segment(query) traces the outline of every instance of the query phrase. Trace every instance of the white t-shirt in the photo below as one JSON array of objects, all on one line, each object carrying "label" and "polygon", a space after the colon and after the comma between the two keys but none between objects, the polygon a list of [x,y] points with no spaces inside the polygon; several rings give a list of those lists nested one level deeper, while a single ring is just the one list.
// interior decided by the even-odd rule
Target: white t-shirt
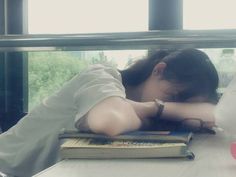
[{"label": "white t-shirt", "polygon": [[58,139],[58,134],[61,129],[75,129],[75,123],[88,112],[91,108],[104,99],[111,96],[117,96],[125,98],[125,90],[122,84],[120,73],[114,68],[108,66],[98,65],[93,65],[72,79],[59,91],[45,100],[31,112],[23,118],[13,127],[6,132],[0,135],[0,171],[9,174],[19,176],[30,176],[50,166],[59,160],[59,156],[58,152],[60,143]]}]

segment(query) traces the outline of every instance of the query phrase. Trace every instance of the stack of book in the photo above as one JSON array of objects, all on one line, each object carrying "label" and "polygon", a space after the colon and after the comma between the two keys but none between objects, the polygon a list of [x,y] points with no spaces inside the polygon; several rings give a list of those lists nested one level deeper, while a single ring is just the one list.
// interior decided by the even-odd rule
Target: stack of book
[{"label": "stack of book", "polygon": [[81,159],[79,158],[88,159],[101,159],[128,158],[169,158],[184,157],[190,159],[194,159],[194,154],[189,150],[188,145],[191,139],[193,134],[190,132],[180,132],[158,131],[138,131],[125,134],[113,137],[98,134],[88,133],[82,133],[75,131],[63,131],[59,136],[60,139],[64,139],[64,143],[61,145],[60,152],[62,159]]}]

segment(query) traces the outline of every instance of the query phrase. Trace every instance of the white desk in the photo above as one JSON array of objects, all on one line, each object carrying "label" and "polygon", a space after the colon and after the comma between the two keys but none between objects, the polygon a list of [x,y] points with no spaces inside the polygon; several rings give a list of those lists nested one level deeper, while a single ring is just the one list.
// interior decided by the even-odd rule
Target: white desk
[{"label": "white desk", "polygon": [[190,149],[194,152],[196,157],[195,160],[191,161],[184,159],[154,159],[132,160],[64,160],[34,176],[37,177],[102,177],[156,177],[160,176],[161,177],[236,177],[236,160],[231,157],[230,150],[231,137],[222,132],[221,132],[216,135],[196,135],[193,140],[191,146],[190,144]]}]

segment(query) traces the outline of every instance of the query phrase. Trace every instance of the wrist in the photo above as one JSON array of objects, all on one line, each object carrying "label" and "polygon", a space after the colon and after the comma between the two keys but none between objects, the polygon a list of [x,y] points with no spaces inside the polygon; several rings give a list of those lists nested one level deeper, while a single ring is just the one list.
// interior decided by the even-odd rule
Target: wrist
[{"label": "wrist", "polygon": [[146,106],[148,111],[148,117],[155,117],[157,112],[158,112],[158,108],[155,102],[153,101],[151,102],[147,102]]},{"label": "wrist", "polygon": [[158,99],[155,99],[154,102],[157,108],[157,111],[155,117],[159,119],[162,115],[164,108],[164,102]]}]

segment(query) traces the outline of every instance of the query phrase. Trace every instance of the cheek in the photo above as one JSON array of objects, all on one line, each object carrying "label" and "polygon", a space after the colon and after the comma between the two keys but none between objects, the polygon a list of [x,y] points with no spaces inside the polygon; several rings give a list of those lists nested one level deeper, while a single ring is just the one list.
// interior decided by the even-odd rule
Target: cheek
[{"label": "cheek", "polygon": [[156,98],[157,98],[163,101],[173,101],[173,97],[174,93],[168,86],[163,86],[159,88],[156,92]]},{"label": "cheek", "polygon": [[163,98],[164,100],[166,96],[162,94],[162,92],[160,90],[156,89],[148,89],[150,90],[146,90],[143,94],[142,101],[152,101],[156,99],[156,98],[160,99],[164,101]]},{"label": "cheek", "polygon": [[168,102],[166,101],[171,101],[172,99],[172,97],[170,95],[162,93],[163,94],[159,94],[157,98],[163,101]]},{"label": "cheek", "polygon": [[143,90],[142,96],[141,97],[141,101],[152,101],[157,98],[158,99],[165,101],[169,101],[171,95],[167,93],[171,92],[170,91],[170,85],[165,81],[159,81],[158,83],[156,82],[152,82],[146,85],[145,86]]}]

